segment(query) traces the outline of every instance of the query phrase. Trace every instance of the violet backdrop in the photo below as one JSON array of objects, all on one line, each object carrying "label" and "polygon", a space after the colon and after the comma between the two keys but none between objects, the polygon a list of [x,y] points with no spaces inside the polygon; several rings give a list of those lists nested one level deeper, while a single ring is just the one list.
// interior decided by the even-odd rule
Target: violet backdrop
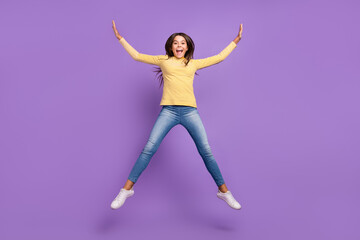
[{"label": "violet backdrop", "polygon": [[[359,239],[360,203],[359,97],[360,61],[359,2],[347,0],[313,1],[234,1],[79,1],[15,1],[3,0],[0,4],[0,192],[0,239],[167,239],[345,239]],[[206,168],[189,134],[181,125],[174,127],[168,134],[134,187],[136,193],[118,210],[110,210],[110,203],[119,191],[146,142],[160,109],[161,89],[153,71],[155,66],[134,61],[115,38],[112,28],[113,19],[119,31],[135,49],[142,53],[157,55],[165,53],[164,46],[167,38],[174,32],[185,32],[195,41],[195,58],[204,58],[217,54],[234,39],[243,22],[243,37],[233,52],[221,63],[198,71],[194,81],[195,96],[214,156],[230,190],[243,207],[240,211],[233,210],[216,197],[217,188]]]}]

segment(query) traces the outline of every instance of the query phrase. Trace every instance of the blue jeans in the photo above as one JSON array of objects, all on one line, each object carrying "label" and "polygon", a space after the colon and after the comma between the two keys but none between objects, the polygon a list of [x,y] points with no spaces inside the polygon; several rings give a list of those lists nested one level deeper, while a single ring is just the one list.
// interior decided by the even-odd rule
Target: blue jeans
[{"label": "blue jeans", "polygon": [[197,108],[189,106],[173,105],[164,105],[161,110],[153,127],[148,140],[139,157],[135,163],[129,175],[128,179],[135,183],[140,175],[149,164],[150,160],[157,150],[163,139],[172,128],[178,124],[180,124],[186,128],[194,141],[198,151],[202,158],[207,169],[214,180],[217,186],[224,184],[223,178],[217,163],[214,158],[208,142],[207,136]]}]

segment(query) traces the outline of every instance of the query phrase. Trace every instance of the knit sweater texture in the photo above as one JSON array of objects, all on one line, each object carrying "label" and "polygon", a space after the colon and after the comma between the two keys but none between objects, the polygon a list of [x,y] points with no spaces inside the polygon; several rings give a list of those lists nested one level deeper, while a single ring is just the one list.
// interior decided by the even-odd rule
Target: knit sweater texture
[{"label": "knit sweater texture", "polygon": [[232,40],[229,45],[218,54],[210,57],[199,59],[191,59],[186,67],[185,63],[186,57],[178,58],[174,56],[169,57],[168,55],[151,55],[140,53],[135,49],[122,37],[119,41],[128,53],[134,60],[145,63],[159,66],[162,72],[164,81],[162,98],[161,99],[160,105],[176,105],[189,106],[197,108],[196,100],[194,94],[193,83],[195,72],[200,69],[208,67],[212,65],[217,64],[224,60],[238,45]]}]

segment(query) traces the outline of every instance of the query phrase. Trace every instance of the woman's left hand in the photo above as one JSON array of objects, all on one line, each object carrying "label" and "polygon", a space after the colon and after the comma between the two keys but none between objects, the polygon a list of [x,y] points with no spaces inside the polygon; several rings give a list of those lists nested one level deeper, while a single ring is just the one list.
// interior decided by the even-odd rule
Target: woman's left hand
[{"label": "woman's left hand", "polygon": [[238,36],[241,40],[242,35],[241,37],[243,29],[243,24],[240,24],[239,33],[238,32]]},{"label": "woman's left hand", "polygon": [[243,24],[240,24],[239,32],[235,39],[233,41],[237,44],[241,39],[242,38]]}]

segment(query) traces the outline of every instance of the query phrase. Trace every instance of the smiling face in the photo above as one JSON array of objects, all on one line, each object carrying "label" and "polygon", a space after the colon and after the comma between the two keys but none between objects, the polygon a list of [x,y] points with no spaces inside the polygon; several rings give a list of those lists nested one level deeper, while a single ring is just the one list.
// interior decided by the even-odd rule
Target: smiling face
[{"label": "smiling face", "polygon": [[184,57],[186,52],[188,49],[187,43],[184,37],[179,35],[177,35],[174,39],[172,45],[172,51],[175,57],[180,59],[180,58]]}]

